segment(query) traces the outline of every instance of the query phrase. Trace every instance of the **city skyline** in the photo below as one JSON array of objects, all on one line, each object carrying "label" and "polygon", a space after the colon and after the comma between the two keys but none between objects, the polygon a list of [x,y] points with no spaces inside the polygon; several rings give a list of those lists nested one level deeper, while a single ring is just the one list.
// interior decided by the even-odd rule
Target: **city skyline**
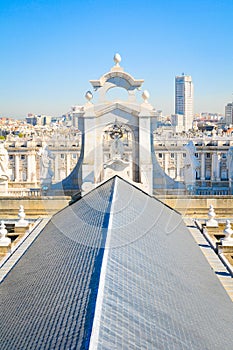
[{"label": "city skyline", "polygon": [[145,80],[142,88],[150,92],[150,103],[157,109],[161,109],[166,116],[175,112],[175,76],[182,74],[191,75],[194,85],[194,113],[203,112],[216,112],[224,114],[225,104],[232,102],[233,60],[233,49],[230,44],[232,35],[231,14],[233,10],[233,3],[226,1],[197,1],[193,4],[180,0],[176,2],[170,1],[147,1],[142,8],[140,1],[97,1],[62,1],[26,0],[10,2],[3,0],[0,5],[0,29],[3,34],[0,62],[2,69],[0,88],[1,99],[0,106],[0,117],[24,118],[28,113],[43,114],[57,116],[66,113],[72,105],[85,103],[85,92],[92,89],[89,80],[98,78],[113,66],[113,55],[118,51],[122,57],[121,66],[136,78]]}]

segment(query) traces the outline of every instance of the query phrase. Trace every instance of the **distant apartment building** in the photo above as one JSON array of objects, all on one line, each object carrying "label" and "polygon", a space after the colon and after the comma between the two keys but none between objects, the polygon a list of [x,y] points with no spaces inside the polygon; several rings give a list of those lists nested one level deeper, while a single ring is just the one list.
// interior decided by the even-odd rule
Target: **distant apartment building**
[{"label": "distant apartment building", "polygon": [[182,115],[183,117],[183,131],[187,131],[192,128],[193,116],[193,89],[192,76],[183,75],[181,76],[176,76],[175,79],[175,114],[178,115]]},{"label": "distant apartment building", "polygon": [[225,107],[225,123],[228,125],[233,125],[233,103],[228,103]]},{"label": "distant apartment building", "polygon": [[174,128],[174,132],[176,133],[180,133],[185,130],[184,127],[183,121],[184,121],[183,115],[179,114],[174,114],[176,115],[171,115],[171,121],[172,125]]},{"label": "distant apartment building", "polygon": [[51,116],[41,115],[35,115],[30,113],[26,118],[27,125],[28,124],[30,124],[34,126],[37,125],[42,126],[51,124],[52,118]]}]

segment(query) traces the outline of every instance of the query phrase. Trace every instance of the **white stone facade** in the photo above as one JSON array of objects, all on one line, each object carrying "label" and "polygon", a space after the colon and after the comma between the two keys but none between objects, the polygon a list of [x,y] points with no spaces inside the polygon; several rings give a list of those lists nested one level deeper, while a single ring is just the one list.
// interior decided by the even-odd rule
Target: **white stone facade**
[{"label": "white stone facade", "polygon": [[179,136],[169,137],[154,134],[155,154],[160,165],[171,178],[177,181],[184,181],[184,168],[186,156],[186,153],[183,148],[191,139],[196,147],[196,153],[195,155],[200,164],[200,168],[197,169],[196,174],[196,182],[197,194],[229,194],[229,174],[227,160],[228,149],[233,145],[232,137],[219,137],[215,136],[213,139],[209,137],[201,137],[203,138],[195,137],[191,138]]},{"label": "white stone facade", "polygon": [[8,151],[9,159],[9,190],[12,188],[36,188],[40,187],[40,157],[38,153],[42,146],[43,142],[47,144],[54,157],[51,162],[51,168],[54,174],[52,181],[54,183],[61,181],[67,176],[68,176],[76,164],[80,154],[80,144],[81,140],[79,132],[75,129],[65,129],[61,128],[54,131],[49,131],[43,132],[43,135],[31,135],[30,140],[27,138],[18,138],[17,140],[12,136],[8,137],[5,143],[5,146]]},{"label": "white stone facade", "polygon": [[[227,159],[227,155],[229,150],[233,145],[232,137],[216,137],[213,139],[206,137],[201,138],[195,137],[192,139],[196,148],[196,155],[197,159],[200,163],[200,167],[197,171],[196,178],[196,186],[200,188],[200,194],[206,194],[210,193],[210,188],[215,187],[215,193],[226,194],[229,186],[229,173]],[[22,139],[14,140],[8,138],[5,144],[9,157],[9,180],[8,184],[9,190],[12,188],[36,188],[40,187],[40,160],[37,154],[42,145],[42,137],[36,135],[31,141]],[[81,146],[81,138],[77,129],[66,134],[64,133],[63,129],[58,130],[51,135],[44,136],[49,148],[55,157],[52,163],[52,169],[54,173],[52,181],[54,183],[61,181],[68,176],[77,163],[80,154]],[[186,154],[183,148],[191,139],[183,136],[169,137],[154,134],[155,155],[162,169],[173,179],[177,181],[184,181],[184,166]],[[104,158],[104,162],[108,161],[110,146],[109,136],[105,135],[105,139],[103,140]],[[132,140],[129,132],[128,137],[123,140],[126,154],[130,157],[132,149]]]}]

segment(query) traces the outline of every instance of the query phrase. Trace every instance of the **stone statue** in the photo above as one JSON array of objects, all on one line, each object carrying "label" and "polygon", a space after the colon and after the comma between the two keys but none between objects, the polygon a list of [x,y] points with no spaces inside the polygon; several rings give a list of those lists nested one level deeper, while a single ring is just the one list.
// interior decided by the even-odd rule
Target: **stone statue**
[{"label": "stone statue", "polygon": [[47,144],[44,141],[42,145],[42,146],[38,152],[37,153],[40,157],[40,176],[41,184],[43,185],[47,185],[51,184],[52,180],[52,178],[54,174],[51,168],[51,160],[55,158],[55,157],[52,153],[48,148]]},{"label": "stone statue", "polygon": [[128,175],[130,171],[129,166],[129,162],[126,158],[124,152],[124,146],[122,141],[121,140],[124,134],[122,126],[115,119],[115,122],[108,132],[112,140],[110,147],[110,159],[104,163],[104,175],[105,179],[109,178],[117,174],[125,178],[126,178],[130,177]]},{"label": "stone statue", "polygon": [[120,139],[122,136],[118,133],[116,133],[112,136],[111,136],[113,139],[113,141],[111,145],[111,159],[123,159],[124,149],[124,147],[122,141]]},{"label": "stone statue", "polygon": [[1,182],[6,181],[9,179],[8,172],[8,153],[4,146],[4,143],[0,143],[0,180]]},{"label": "stone statue", "polygon": [[120,140],[123,136],[123,131],[121,126],[119,125],[118,124],[116,119],[114,124],[110,130],[109,134],[110,136],[113,141],[111,145],[110,156],[111,156],[111,160],[122,159],[123,159],[124,149],[124,147],[122,141]]},{"label": "stone statue", "polygon": [[195,186],[196,178],[196,171],[199,167],[200,169],[200,164],[196,157],[195,156],[196,149],[193,143],[193,141],[189,141],[189,143],[184,146],[184,150],[186,151],[186,157],[184,161],[184,179],[187,190],[189,187],[191,191],[193,186]]},{"label": "stone statue", "polygon": [[233,181],[233,147],[230,147],[227,153],[227,161],[228,175],[229,179],[232,179]]}]

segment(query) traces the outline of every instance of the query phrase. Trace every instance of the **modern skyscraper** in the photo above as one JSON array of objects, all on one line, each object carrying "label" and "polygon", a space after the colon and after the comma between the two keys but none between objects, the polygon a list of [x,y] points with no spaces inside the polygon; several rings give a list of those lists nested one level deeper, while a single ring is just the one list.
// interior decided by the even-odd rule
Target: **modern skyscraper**
[{"label": "modern skyscraper", "polygon": [[182,76],[176,76],[175,81],[175,114],[182,115],[183,115],[183,123],[184,131],[187,131],[192,128],[193,116],[193,87],[192,78],[191,76],[187,76],[183,74]]},{"label": "modern skyscraper", "polygon": [[233,123],[233,103],[228,103],[225,107],[225,123],[228,125],[232,125]]}]

